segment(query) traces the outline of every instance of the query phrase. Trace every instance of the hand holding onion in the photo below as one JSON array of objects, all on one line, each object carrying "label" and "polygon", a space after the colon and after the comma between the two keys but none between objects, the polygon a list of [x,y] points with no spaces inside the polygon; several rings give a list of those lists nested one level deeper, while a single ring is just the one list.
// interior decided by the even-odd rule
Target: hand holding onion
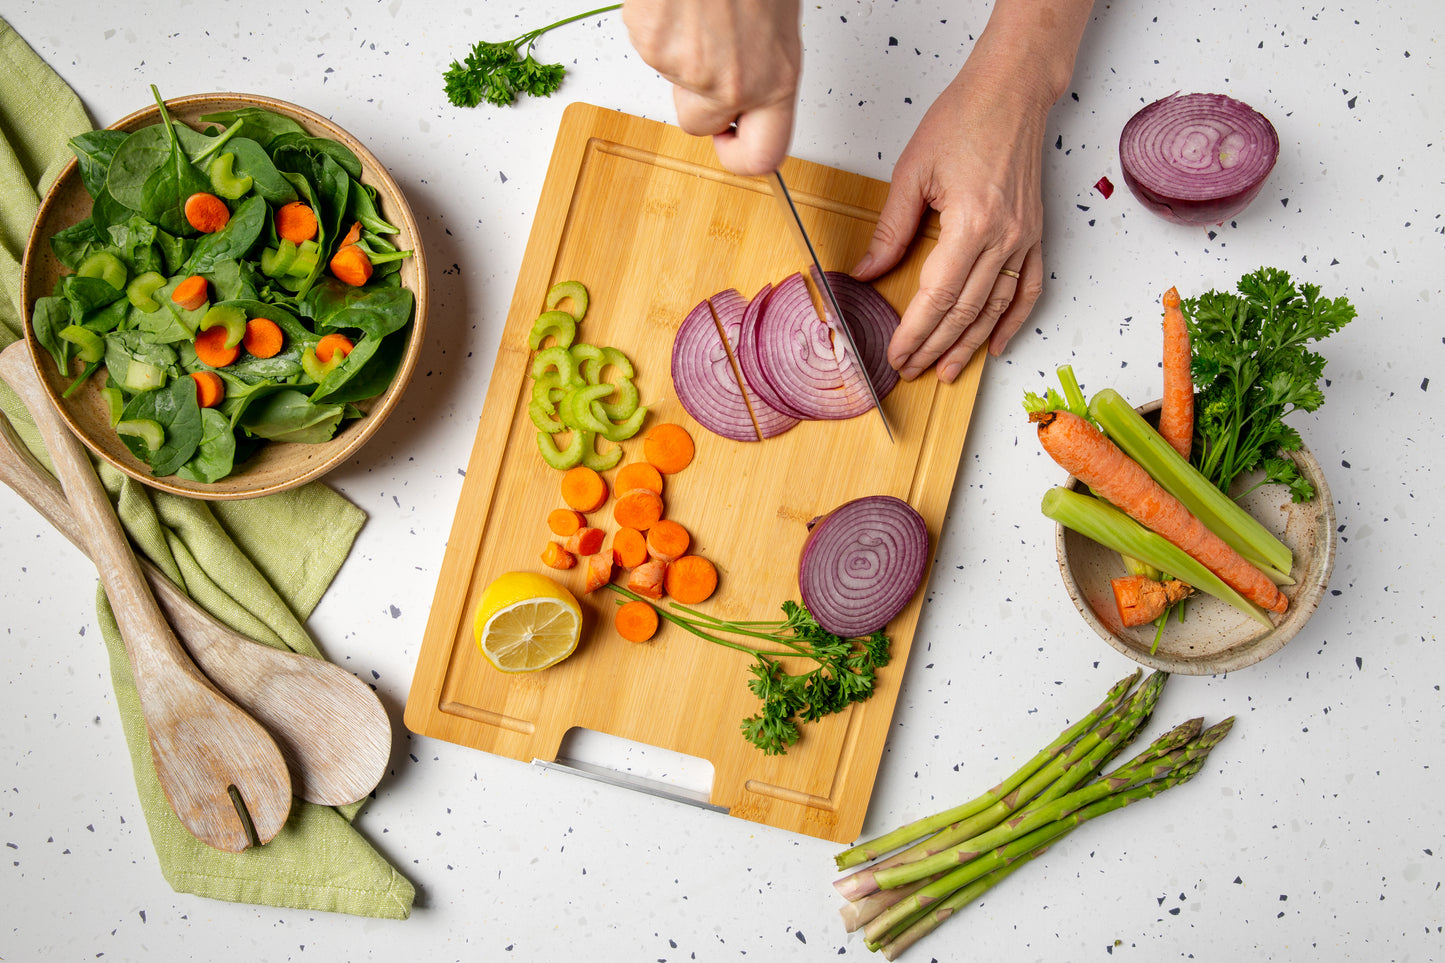
[{"label": "hand holding onion", "polygon": [[791,138],[802,58],[798,0],[626,0],[621,11],[631,39],[641,58],[673,84],[679,126],[690,134],[713,137],[720,162],[733,172],[747,176],[772,173],[784,159]]}]

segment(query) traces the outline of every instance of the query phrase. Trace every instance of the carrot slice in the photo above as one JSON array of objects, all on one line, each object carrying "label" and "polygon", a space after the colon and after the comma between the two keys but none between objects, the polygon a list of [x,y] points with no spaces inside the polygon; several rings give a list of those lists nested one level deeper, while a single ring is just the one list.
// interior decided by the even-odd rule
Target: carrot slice
[{"label": "carrot slice", "polygon": [[224,381],[214,371],[203,371],[191,372],[190,376],[196,382],[198,405],[203,408],[215,407],[223,400],[225,393]]},{"label": "carrot slice", "polygon": [[648,602],[633,600],[620,605],[613,621],[620,636],[629,641],[639,643],[649,641],[659,628],[659,619],[656,611]]},{"label": "carrot slice", "polygon": [[172,291],[171,300],[183,309],[193,311],[199,308],[206,303],[208,296],[208,283],[205,277],[200,275],[193,275],[180,282]]},{"label": "carrot slice", "polygon": [[248,319],[242,345],[246,351],[254,357],[264,359],[273,357],[281,351],[284,340],[282,329],[273,321],[263,317]]},{"label": "carrot slice", "polygon": [[315,237],[318,229],[318,222],[314,212],[309,206],[299,201],[294,201],[281,205],[275,215],[275,227],[277,235],[283,239],[299,244]]},{"label": "carrot slice", "polygon": [[356,243],[339,248],[329,262],[330,270],[336,278],[353,287],[359,287],[367,283],[373,272],[373,267],[365,252]]},{"label": "carrot slice", "polygon": [[613,516],[618,525],[643,531],[647,530],[661,518],[663,511],[663,500],[655,493],[644,490],[636,490],[625,493],[617,498],[613,506]]},{"label": "carrot slice", "polygon": [[228,346],[225,343],[228,333],[224,325],[215,325],[210,328],[197,332],[193,344],[198,360],[213,368],[224,367],[236,361],[240,353],[240,345]]},{"label": "carrot slice", "polygon": [[601,551],[606,534],[599,528],[583,527],[567,538],[563,544],[567,551],[583,556],[591,556]]},{"label": "carrot slice", "polygon": [[610,582],[613,574],[615,558],[611,551],[597,553],[589,556],[584,584],[584,592],[589,593],[601,588]]},{"label": "carrot slice", "polygon": [[215,195],[205,192],[196,192],[186,199],[183,210],[186,221],[197,231],[208,234],[217,232],[224,228],[230,219],[230,211],[225,202]]},{"label": "carrot slice", "polygon": [[708,559],[695,555],[688,555],[677,559],[667,565],[664,581],[665,590],[668,596],[683,604],[696,604],[704,601],[712,595],[717,585],[717,573],[714,565]]},{"label": "carrot slice", "polygon": [[661,518],[648,531],[646,539],[648,554],[665,562],[670,562],[686,554],[690,543],[690,536],[686,529],[677,522]]},{"label": "carrot slice", "polygon": [[617,554],[618,564],[626,568],[633,568],[645,562],[648,558],[648,549],[646,539],[641,532],[632,528],[622,527],[613,535],[613,551]]},{"label": "carrot slice", "polygon": [[652,465],[645,461],[628,463],[619,470],[614,480],[614,487],[619,494],[638,489],[651,491],[660,496],[663,492],[663,479],[661,473]]},{"label": "carrot slice", "polygon": [[608,486],[597,471],[580,465],[566,471],[561,481],[561,494],[564,502],[577,511],[586,514],[594,511],[604,504],[608,496]]},{"label": "carrot slice", "polygon": [[662,597],[667,564],[652,558],[631,570],[626,587],[640,596],[656,600]]},{"label": "carrot slice", "polygon": [[665,422],[656,425],[648,431],[644,439],[644,457],[662,474],[674,474],[686,468],[694,456],[695,448],[692,438],[681,425]]},{"label": "carrot slice", "polygon": [[564,549],[562,545],[554,541],[549,541],[541,554],[541,561],[549,567],[556,569],[570,569],[576,564],[576,557]]},{"label": "carrot slice", "polygon": [[548,516],[548,527],[556,535],[564,538],[574,534],[585,526],[585,517],[580,513],[570,509],[559,509],[550,512]]}]

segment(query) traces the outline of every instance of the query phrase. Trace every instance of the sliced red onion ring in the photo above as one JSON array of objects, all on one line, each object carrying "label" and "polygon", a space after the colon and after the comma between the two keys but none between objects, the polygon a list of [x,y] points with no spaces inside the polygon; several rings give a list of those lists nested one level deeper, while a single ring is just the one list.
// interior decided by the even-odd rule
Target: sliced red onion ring
[{"label": "sliced red onion ring", "polygon": [[1216,225],[1238,214],[1256,197],[1279,156],[1279,137],[1268,119],[1247,105],[1222,94],[1174,94],[1141,108],[1125,125],[1120,138],[1121,168],[1128,188],[1149,210],[1172,222],[1193,225]]},{"label": "sliced red onion ring", "polygon": [[808,417],[796,410],[773,382],[766,376],[759,359],[757,332],[758,321],[767,304],[773,288],[771,284],[767,284],[753,296],[746,310],[735,346],[735,354],[742,378],[754,395],[767,406],[796,422]]},{"label": "sliced red onion ring", "polygon": [[927,563],[929,543],[925,520],[907,502],[893,496],[867,496],[846,503],[814,522],[802,549],[799,570],[799,586],[803,604],[823,628],[842,637],[864,636],[883,628],[907,605],[920,588]]},{"label": "sliced red onion ring", "polygon": [[[706,299],[689,312],[679,327],[674,340],[671,363],[672,380],[679,402],[699,424],[720,436],[739,441],[757,441],[758,434],[713,314],[714,309]],[[740,315],[746,303],[738,292],[731,290],[714,295],[711,301],[729,312],[735,306]]]},{"label": "sliced red onion ring", "polygon": [[[899,379],[898,372],[887,362],[887,346],[899,322],[898,316],[889,303],[870,285],[858,281],[843,272],[831,272],[825,274],[857,344],[863,363],[881,400],[895,387]],[[835,351],[846,381],[851,381],[846,365],[846,339],[839,333],[834,339]],[[825,320],[831,327],[839,324],[825,304]],[[869,395],[865,385],[856,385],[851,389]],[[870,396],[868,408],[872,407]]]}]

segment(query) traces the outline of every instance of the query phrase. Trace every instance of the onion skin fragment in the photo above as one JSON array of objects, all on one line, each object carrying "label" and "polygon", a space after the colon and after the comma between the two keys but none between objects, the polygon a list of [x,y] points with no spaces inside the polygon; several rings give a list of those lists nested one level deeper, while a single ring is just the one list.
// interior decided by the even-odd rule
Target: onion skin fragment
[{"label": "onion skin fragment", "polygon": [[1132,194],[1150,211],[1171,222],[1194,226],[1218,225],[1242,212],[1256,198],[1279,156],[1279,139],[1275,128],[1263,115],[1246,104],[1222,94],[1175,94],[1147,105],[1130,118],[1120,135],[1121,171]]}]

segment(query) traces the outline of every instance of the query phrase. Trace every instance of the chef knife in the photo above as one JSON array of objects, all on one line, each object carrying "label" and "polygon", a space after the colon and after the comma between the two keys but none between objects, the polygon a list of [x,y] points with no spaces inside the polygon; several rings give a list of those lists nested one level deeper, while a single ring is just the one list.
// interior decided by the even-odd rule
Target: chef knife
[{"label": "chef knife", "polygon": [[796,243],[811,263],[810,272],[826,306],[838,320],[838,329],[843,335],[845,348],[869,393],[890,441],[894,442],[894,436],[879,396],[854,337],[848,320],[842,310],[823,269],[780,170],[773,173],[770,185]]}]

